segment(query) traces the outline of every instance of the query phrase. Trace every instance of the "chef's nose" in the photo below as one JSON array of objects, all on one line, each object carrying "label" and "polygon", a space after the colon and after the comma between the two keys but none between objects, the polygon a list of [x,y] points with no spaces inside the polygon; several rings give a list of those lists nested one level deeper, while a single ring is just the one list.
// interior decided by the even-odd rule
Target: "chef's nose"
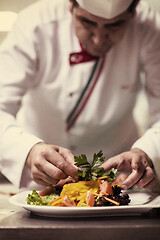
[{"label": "chef's nose", "polygon": [[96,28],[92,33],[92,39],[93,43],[97,46],[101,46],[104,42],[107,37],[107,36],[106,32],[104,35],[104,31],[101,29]]}]

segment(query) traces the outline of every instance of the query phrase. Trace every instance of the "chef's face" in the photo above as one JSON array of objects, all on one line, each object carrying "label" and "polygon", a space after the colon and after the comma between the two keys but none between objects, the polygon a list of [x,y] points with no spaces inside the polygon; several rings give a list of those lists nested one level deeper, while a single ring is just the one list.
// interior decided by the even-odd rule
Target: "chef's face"
[{"label": "chef's face", "polygon": [[72,14],[73,22],[74,29],[77,36],[80,41],[85,49],[91,54],[95,56],[102,56],[106,53],[117,43],[123,38],[125,32],[127,27],[130,20],[133,16],[133,14],[127,11],[120,15],[112,19],[107,19],[99,17],[96,16],[89,13],[85,10],[79,6],[78,7],[74,7],[72,6],[72,2],[70,2],[70,10]]}]

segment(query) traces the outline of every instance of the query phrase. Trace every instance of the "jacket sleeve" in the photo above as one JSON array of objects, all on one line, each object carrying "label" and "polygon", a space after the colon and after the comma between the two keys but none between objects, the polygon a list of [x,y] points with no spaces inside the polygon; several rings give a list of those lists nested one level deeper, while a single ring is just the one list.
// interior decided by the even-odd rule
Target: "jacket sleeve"
[{"label": "jacket sleeve", "polygon": [[151,124],[150,127],[142,137],[136,141],[132,147],[136,147],[141,149],[149,155],[153,162],[155,170],[159,179],[160,179],[160,17],[158,13],[154,13],[151,11],[149,11],[148,16],[148,21],[145,26],[142,24],[141,34],[143,35],[141,45],[142,43],[141,55],[141,59],[143,68],[145,75],[145,81],[144,85],[146,94],[148,99],[149,111],[150,116],[151,120]]},{"label": "jacket sleeve", "polygon": [[25,131],[22,127],[17,124],[16,117],[18,112],[21,106],[23,98],[28,90],[30,88],[34,87],[36,79],[36,75],[38,67],[37,64],[37,54],[34,39],[34,31],[32,31],[28,28],[19,24],[24,20],[19,17],[16,22],[12,30],[4,41],[1,45],[0,52],[0,169],[1,173],[7,177],[9,181],[18,187],[27,187],[28,183],[31,181],[27,167],[25,165],[26,158],[33,145],[43,140]]}]

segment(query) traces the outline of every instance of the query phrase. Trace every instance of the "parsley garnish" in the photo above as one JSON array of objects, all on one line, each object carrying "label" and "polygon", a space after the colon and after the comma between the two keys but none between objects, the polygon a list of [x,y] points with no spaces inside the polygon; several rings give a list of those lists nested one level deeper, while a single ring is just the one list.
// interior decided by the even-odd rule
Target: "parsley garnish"
[{"label": "parsley garnish", "polygon": [[[115,178],[117,173],[117,169],[111,169],[109,173],[106,173],[102,167],[98,167],[104,162],[105,158],[103,155],[102,150],[100,150],[96,155],[96,152],[93,156],[93,160],[91,164],[89,163],[85,154],[81,154],[80,156],[75,156],[75,165],[79,167],[81,167],[80,168],[77,173],[79,177],[78,181],[88,181],[92,179],[95,180],[100,177],[104,176],[108,176],[107,181],[110,182],[111,182],[116,179]],[[84,170],[79,170],[81,169],[86,169]]]}]

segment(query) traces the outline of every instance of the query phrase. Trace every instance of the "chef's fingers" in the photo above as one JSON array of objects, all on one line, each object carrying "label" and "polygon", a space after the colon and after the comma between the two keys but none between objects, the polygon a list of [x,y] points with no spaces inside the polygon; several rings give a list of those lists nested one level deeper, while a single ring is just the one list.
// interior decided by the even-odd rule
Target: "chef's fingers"
[{"label": "chef's fingers", "polygon": [[56,146],[55,145],[55,149],[66,161],[74,166],[75,162],[74,160],[74,156],[70,150],[62,147]]},{"label": "chef's fingers", "polygon": [[[65,179],[67,176],[62,170],[51,163],[45,159],[41,158],[39,161],[35,161],[35,166],[39,171],[44,173],[54,179],[60,180],[61,179]],[[34,171],[33,169],[32,172]]]},{"label": "chef's fingers", "polygon": [[52,185],[56,185],[59,180],[53,179],[55,180],[42,176],[44,177],[41,176],[40,178],[36,176],[33,178],[33,179],[35,183],[39,184],[37,185],[46,186],[47,187],[51,185],[50,182],[52,182]]},{"label": "chef's fingers", "polygon": [[104,162],[101,166],[106,172],[110,170],[112,168],[117,168],[119,161],[119,155],[116,156],[111,158]]},{"label": "chef's fingers", "polygon": [[50,195],[53,191],[53,187],[51,184],[50,186],[38,192],[39,195],[42,196]]},{"label": "chef's fingers", "polygon": [[50,176],[41,170],[39,169],[35,166],[33,168],[32,167],[31,176],[33,180],[34,181],[39,184],[41,185],[48,186],[52,184],[52,185],[56,185],[58,182],[60,180],[55,178],[57,177],[52,178],[54,177]]},{"label": "chef's fingers", "polygon": [[[34,145],[30,152],[29,153],[26,161],[29,166],[31,169],[31,174],[34,181],[35,178],[37,183],[37,178],[49,183],[50,183],[51,185],[53,180],[55,182],[54,178],[55,179],[57,180],[66,178],[68,176],[72,176],[73,178],[78,175],[77,174],[77,170],[78,168],[72,163],[71,157],[71,153],[65,149],[61,149],[61,148],[54,145],[44,144],[46,143],[39,143],[35,145]],[[37,173],[42,172],[46,174],[44,179],[44,175],[39,177]],[[49,182],[48,177],[49,177],[53,178]],[[62,155],[66,155],[66,159],[62,156]],[[39,169],[39,172],[38,172],[34,169]],[[47,179],[46,178],[45,180],[46,176],[48,176]]]},{"label": "chef's fingers", "polygon": [[56,185],[57,187],[61,187],[65,184],[70,183],[75,183],[76,181],[76,180],[69,176],[70,177],[64,178],[66,179],[61,179]]},{"label": "chef's fingers", "polygon": [[46,187],[50,185],[49,184],[41,179],[40,178],[36,178],[35,176],[34,181],[34,182],[38,184],[39,185]]},{"label": "chef's fingers", "polygon": [[[38,192],[40,196],[44,196],[49,195],[55,190],[55,187],[52,185],[50,185],[50,186]],[[67,179],[63,179],[59,180],[59,181],[56,185],[56,187],[63,187],[64,185],[64,184],[68,183],[72,183],[76,181],[72,178],[70,177],[65,178]]]},{"label": "chef's fingers", "polygon": [[112,182],[112,185],[120,185],[120,187],[126,178],[127,178],[128,174],[123,173],[119,173],[115,180]]},{"label": "chef's fingers", "polygon": [[57,147],[57,149],[56,149],[59,154],[65,159],[67,165],[68,162],[69,165],[67,166],[71,166],[73,167],[72,174],[73,175],[68,175],[74,178],[75,179],[79,178],[78,177],[77,174],[78,168],[75,164],[74,156],[72,152],[68,149],[62,147],[56,146],[54,147]]},{"label": "chef's fingers", "polygon": [[152,189],[156,187],[157,184],[158,186],[158,180],[153,170],[153,169],[148,166],[148,168],[147,166],[143,176],[142,177],[133,187],[135,189],[139,188],[146,189]]},{"label": "chef's fingers", "polygon": [[157,178],[155,177],[150,181],[152,182],[150,182],[141,189],[150,190],[152,189],[157,190],[159,186],[159,182]]},{"label": "chef's fingers", "polygon": [[[35,182],[39,185],[46,187],[48,187],[52,184],[48,183],[48,181],[46,181],[40,178],[35,178],[34,181]],[[55,186],[57,184],[58,180],[54,180],[53,182],[53,186]]]},{"label": "chef's fingers", "polygon": [[118,169],[119,172],[131,172],[131,164],[132,154],[129,152],[126,152],[122,153],[109,159],[104,163],[100,166],[103,167],[106,172],[110,170],[111,168],[115,168]]},{"label": "chef's fingers", "polygon": [[142,177],[144,174],[146,170],[146,167],[142,158],[144,157],[141,157],[135,154],[132,154],[132,157],[130,161],[131,161],[131,167],[132,171],[131,173],[122,184],[122,188],[125,189],[127,189],[131,187],[137,183]]},{"label": "chef's fingers", "polygon": [[[46,151],[43,151],[43,155],[46,160],[55,166],[62,171],[68,176],[74,177],[73,178],[77,176],[77,172],[78,168],[72,163],[71,163],[64,158],[57,150],[57,146],[52,146],[48,147]],[[66,154],[65,156],[68,156],[68,152],[66,150]],[[69,157],[66,159],[70,159],[70,154]],[[64,155],[64,151],[63,154]]]}]

